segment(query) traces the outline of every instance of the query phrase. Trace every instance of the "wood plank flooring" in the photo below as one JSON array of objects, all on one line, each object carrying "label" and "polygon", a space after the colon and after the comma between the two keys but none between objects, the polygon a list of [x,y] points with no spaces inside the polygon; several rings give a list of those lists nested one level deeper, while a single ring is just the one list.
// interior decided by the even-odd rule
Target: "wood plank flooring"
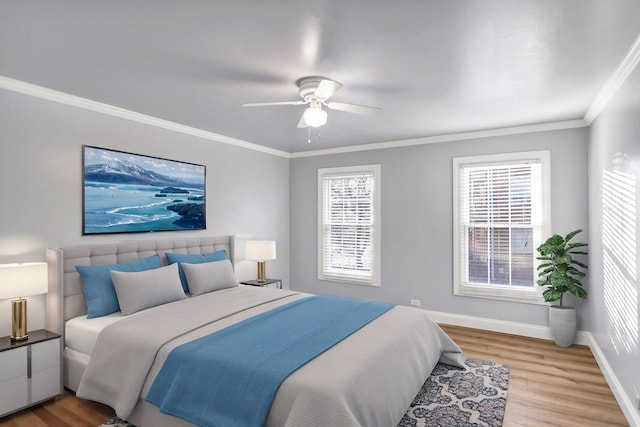
[{"label": "wood plank flooring", "polygon": [[[494,361],[510,366],[510,380],[505,417],[503,427],[584,426],[629,426],[626,421],[588,347],[576,346],[566,349],[560,348],[547,341],[442,324],[443,329],[461,346],[467,357]],[[67,390],[59,400],[50,401],[0,420],[1,427],[96,427],[113,416],[113,411],[106,406],[76,398],[74,394]]]},{"label": "wood plank flooring", "polygon": [[509,365],[510,372],[506,411],[503,427],[582,426],[629,426],[600,370],[589,348],[585,346],[573,346],[569,348],[561,348],[549,341],[446,325],[441,325],[444,330],[463,350],[467,358],[477,358]]}]

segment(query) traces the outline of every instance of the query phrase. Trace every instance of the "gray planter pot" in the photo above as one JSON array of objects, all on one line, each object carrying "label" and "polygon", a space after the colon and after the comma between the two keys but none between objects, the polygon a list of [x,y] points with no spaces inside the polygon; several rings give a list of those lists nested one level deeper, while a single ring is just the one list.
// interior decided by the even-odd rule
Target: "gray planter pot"
[{"label": "gray planter pot", "polygon": [[560,347],[568,347],[573,345],[577,329],[576,313],[574,308],[572,307],[559,308],[559,306],[549,306],[549,323],[553,339],[556,345]]}]

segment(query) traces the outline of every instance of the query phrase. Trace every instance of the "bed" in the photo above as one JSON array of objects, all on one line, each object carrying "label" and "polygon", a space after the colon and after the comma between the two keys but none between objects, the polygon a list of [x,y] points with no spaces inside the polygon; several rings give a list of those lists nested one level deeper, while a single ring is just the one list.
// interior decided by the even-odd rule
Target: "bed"
[{"label": "bed", "polygon": [[[299,304],[309,304],[314,300],[324,298],[286,290],[245,286],[234,286],[176,300],[123,315],[129,308],[122,305],[122,311],[87,319],[87,301],[76,266],[98,266],[131,262],[159,255],[163,267],[168,270],[166,254],[207,254],[224,251],[233,266],[235,241],[233,235],[182,239],[154,239],[47,249],[46,254],[49,265],[49,292],[47,296],[47,328],[62,335],[64,344],[63,363],[63,385],[82,397],[108,404],[121,417],[140,427],[187,427],[195,424],[170,414],[148,401],[155,392],[154,381],[162,377],[167,365],[179,348],[201,341],[245,323],[250,330],[252,321]],[[270,402],[252,398],[253,384],[237,401],[241,412],[251,411],[260,404],[267,408],[264,426],[396,426],[438,361],[463,367],[464,358],[460,349],[422,310],[403,306],[385,308],[341,339],[287,375]],[[261,371],[265,359],[261,351],[250,355],[247,371]],[[296,344],[296,348],[312,346]]]}]

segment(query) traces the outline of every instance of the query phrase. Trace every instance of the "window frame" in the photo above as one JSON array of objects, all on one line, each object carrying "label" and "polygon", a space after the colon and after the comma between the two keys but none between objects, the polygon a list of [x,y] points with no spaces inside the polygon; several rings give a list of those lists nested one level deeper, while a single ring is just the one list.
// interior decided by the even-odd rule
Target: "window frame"
[{"label": "window frame", "polygon": [[[453,289],[454,295],[483,298],[533,304],[546,304],[542,295],[544,289],[536,283],[537,278],[536,269],[540,262],[536,258],[538,254],[535,249],[541,244],[549,233],[550,225],[551,196],[550,191],[550,152],[546,150],[470,156],[453,158],[453,266],[454,272]],[[531,219],[533,226],[533,265],[534,271],[532,287],[515,285],[481,284],[475,284],[469,283],[467,269],[463,269],[463,257],[468,260],[468,240],[467,235],[464,231],[465,226],[461,211],[462,197],[461,179],[464,168],[479,166],[494,166],[533,163],[538,163],[540,167],[539,199],[538,216]]]},{"label": "window frame", "polygon": [[[380,196],[381,192],[381,168],[379,164],[324,168],[318,168],[318,271],[318,280],[370,286],[380,287],[380,252],[381,230],[380,214],[381,210]],[[373,190],[372,212],[373,220],[371,241],[373,248],[371,258],[371,275],[351,274],[343,274],[325,271],[324,265],[325,243],[325,233],[324,212],[325,206],[324,179],[329,176],[360,175],[364,173],[371,173],[374,181]]]}]

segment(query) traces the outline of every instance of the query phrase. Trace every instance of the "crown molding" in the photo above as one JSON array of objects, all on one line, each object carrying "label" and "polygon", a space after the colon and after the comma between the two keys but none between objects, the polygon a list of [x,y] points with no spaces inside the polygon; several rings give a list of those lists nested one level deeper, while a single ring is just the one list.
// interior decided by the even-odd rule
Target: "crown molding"
[{"label": "crown molding", "polygon": [[[231,145],[284,158],[298,158],[403,147],[428,144],[520,134],[585,127],[589,125],[582,119],[534,124],[528,125],[449,134],[358,145],[290,153],[238,139],[192,127],[84,98],[7,77],[0,75],[0,88],[66,105],[116,117],[208,140]],[[640,48],[640,41],[636,43]]]},{"label": "crown molding", "polygon": [[610,100],[634,70],[640,61],[640,34],[634,42],[629,50],[612,75],[605,83],[597,95],[590,107],[587,111],[583,119],[588,127],[604,109]]},{"label": "crown molding", "polygon": [[290,158],[297,158],[365,151],[404,147],[419,145],[475,139],[486,138],[500,136],[520,134],[585,127],[587,126],[582,119],[535,124],[514,127],[510,127],[468,132],[425,137],[410,139],[366,144],[334,148],[291,153]]},{"label": "crown molding", "polygon": [[249,142],[177,123],[114,106],[43,87],[4,76],[0,76],[0,88],[19,93],[87,110],[120,118],[192,136],[199,138],[231,145],[281,157],[289,158],[289,153]]}]

